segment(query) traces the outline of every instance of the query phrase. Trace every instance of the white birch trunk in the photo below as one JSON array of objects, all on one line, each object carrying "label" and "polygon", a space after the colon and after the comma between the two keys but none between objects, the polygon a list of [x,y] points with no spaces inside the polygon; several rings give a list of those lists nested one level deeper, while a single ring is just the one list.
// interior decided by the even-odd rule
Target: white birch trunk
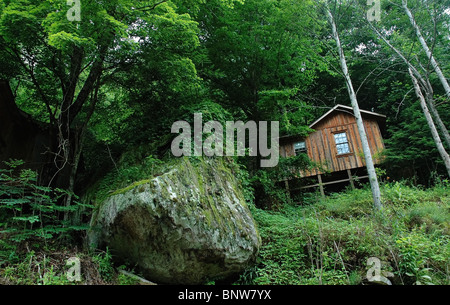
[{"label": "white birch trunk", "polygon": [[327,4],[327,8],[328,18],[332,28],[333,36],[336,42],[340,59],[341,68],[345,78],[347,87],[353,110],[357,125],[358,130],[362,145],[368,174],[372,192],[375,210],[380,210],[382,207],[381,198],[381,194],[377,177],[368,141],[359,107],[357,99],[348,70],[348,69],[344,53],[340,40],[335,21],[333,16]]},{"label": "white birch trunk", "polygon": [[416,80],[418,79],[423,86],[427,92],[427,96],[426,100],[439,128],[449,148],[450,146],[450,135],[445,125],[441,119],[439,114],[436,108],[435,108],[432,96],[433,95],[433,91],[429,82],[424,79],[420,73],[404,55],[383,36],[370,22],[369,24],[371,27],[382,40],[401,58],[415,76]]},{"label": "white birch trunk", "polygon": [[412,71],[408,69],[410,75],[415,89],[416,94],[420,101],[420,104],[427,121],[429,127],[431,131],[432,137],[443,160],[447,170],[449,176],[450,178],[450,156],[446,151],[442,143],[429,111],[424,97],[421,91],[419,84]]},{"label": "white birch trunk", "polygon": [[432,66],[443,86],[445,90],[447,97],[450,98],[450,86],[448,82],[440,68],[427,44],[421,32],[419,27],[416,22],[410,10],[407,5],[407,0],[402,0],[402,5],[415,31],[416,35],[430,62]]},{"label": "white birch trunk", "polygon": [[445,125],[441,119],[439,114],[434,104],[433,98],[431,97],[426,97],[426,100],[431,113],[433,116],[437,125],[443,136],[448,147],[450,148],[450,135]]}]

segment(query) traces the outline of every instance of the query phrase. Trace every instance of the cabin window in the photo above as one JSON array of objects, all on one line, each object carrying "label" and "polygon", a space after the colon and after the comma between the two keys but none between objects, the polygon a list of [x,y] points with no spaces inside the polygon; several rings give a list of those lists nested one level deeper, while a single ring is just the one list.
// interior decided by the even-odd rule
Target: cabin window
[{"label": "cabin window", "polygon": [[305,141],[300,141],[302,142],[298,142],[294,143],[294,147],[295,155],[297,156],[302,153],[306,153],[307,152],[306,145]]},{"label": "cabin window", "polygon": [[344,132],[340,132],[342,133],[338,133],[334,134],[335,141],[338,155],[350,153],[350,149],[346,133]]}]

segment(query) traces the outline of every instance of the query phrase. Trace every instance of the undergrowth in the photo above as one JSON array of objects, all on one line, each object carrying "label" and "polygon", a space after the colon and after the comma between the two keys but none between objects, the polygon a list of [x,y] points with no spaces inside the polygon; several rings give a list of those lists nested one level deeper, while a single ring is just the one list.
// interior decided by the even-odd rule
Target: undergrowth
[{"label": "undergrowth", "polygon": [[[89,212],[92,206],[80,203],[75,194],[71,205],[66,205],[64,199],[69,192],[62,189],[41,186],[37,184],[37,175],[34,171],[27,169],[22,169],[23,161],[17,160],[6,161],[7,169],[0,169],[0,284],[31,285],[106,284],[129,284],[136,281],[122,274],[118,274],[114,266],[109,252],[91,253],[80,251],[72,245],[78,244],[88,226],[86,223],[80,223],[79,219]],[[80,279],[74,280],[68,275],[71,259],[76,258],[80,263]]]},{"label": "undergrowth", "polygon": [[[408,185],[404,182],[386,183],[381,185],[383,208],[379,214],[373,211],[370,187],[333,194],[325,198],[311,196],[309,202],[303,200],[302,205],[294,204],[277,205],[277,211],[257,208],[252,202],[251,181],[245,171],[236,170],[238,178],[243,182],[245,195],[257,224],[263,242],[256,264],[247,269],[235,284],[307,285],[312,284],[346,285],[373,284],[369,259],[374,258],[380,261],[380,272],[391,284],[450,284],[450,247],[449,243],[450,223],[450,185],[448,181],[443,181],[428,189]],[[64,221],[64,214],[74,211],[58,204],[58,196],[60,191],[36,186],[34,174],[28,171],[20,171],[16,177],[13,170],[8,171],[2,170],[0,222],[0,284],[136,284],[135,280],[119,272],[122,267],[114,266],[110,251],[94,252],[69,248],[62,242],[70,232],[84,229]],[[67,261],[71,257],[77,257],[81,264],[81,280],[73,282],[69,280]],[[158,175],[159,164],[150,157],[142,166],[155,165],[148,172],[137,169],[129,178]],[[103,184],[104,190],[120,186]],[[125,181],[128,174],[123,173],[120,180]]]},{"label": "undergrowth", "polygon": [[[118,190],[130,186],[132,183],[153,177],[165,172],[171,167],[173,160],[165,160],[164,162],[152,155],[146,155],[144,158],[145,152],[139,151],[139,153],[135,152],[129,152],[125,153],[118,165],[117,165],[110,171],[86,190],[84,196],[84,201],[93,202],[101,202]],[[143,161],[135,161],[138,159]],[[138,153],[138,156],[133,155]]]},{"label": "undergrowth", "polygon": [[[121,269],[126,269],[124,265],[116,267],[113,262],[111,254],[107,251],[97,251],[92,253],[59,246],[55,248],[47,249],[38,248],[28,249],[17,254],[19,258],[14,262],[10,262],[7,264],[0,265],[0,285],[133,285],[139,283],[136,279],[120,272]],[[80,265],[79,274],[80,278],[71,278],[71,266],[69,263],[72,258],[78,259]]]},{"label": "undergrowth", "polygon": [[57,241],[71,241],[78,232],[88,229],[87,225],[73,220],[72,215],[77,214],[79,220],[87,213],[92,206],[81,204],[76,196],[72,194],[75,199],[69,206],[65,200],[70,193],[63,189],[41,186],[37,184],[37,173],[28,169],[20,169],[24,161],[16,160],[4,162],[8,167],[0,170],[0,264],[4,261],[14,261],[18,249],[26,243],[36,243],[47,247]]},{"label": "undergrowth", "polygon": [[276,285],[335,284],[372,284],[368,263],[369,258],[374,257],[381,262],[381,274],[391,275],[386,278],[393,284],[450,284],[450,247],[449,243],[450,205],[449,182],[445,181],[430,189],[409,186],[405,183],[399,182],[381,185],[384,208],[380,214],[375,213],[372,207],[370,188],[352,190],[332,195],[309,204],[300,205],[286,205],[278,211],[270,211],[253,208],[253,213],[261,234],[263,243],[256,265],[246,271],[238,282],[240,284],[272,284]]}]

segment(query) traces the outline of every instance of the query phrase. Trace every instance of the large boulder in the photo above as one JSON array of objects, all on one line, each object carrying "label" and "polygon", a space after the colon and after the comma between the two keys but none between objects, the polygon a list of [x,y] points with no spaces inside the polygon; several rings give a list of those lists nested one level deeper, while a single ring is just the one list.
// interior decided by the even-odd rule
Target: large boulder
[{"label": "large boulder", "polygon": [[123,190],[118,191],[103,202],[93,215],[89,237],[91,243],[98,247],[108,247],[114,256],[137,266],[140,272],[148,279],[158,283],[175,284],[200,284],[210,279],[225,278],[242,272],[256,258],[261,242],[256,225],[249,209],[246,205],[239,182],[224,159],[197,159],[195,163],[186,158],[181,158],[176,166],[168,172],[152,179],[138,182]]}]

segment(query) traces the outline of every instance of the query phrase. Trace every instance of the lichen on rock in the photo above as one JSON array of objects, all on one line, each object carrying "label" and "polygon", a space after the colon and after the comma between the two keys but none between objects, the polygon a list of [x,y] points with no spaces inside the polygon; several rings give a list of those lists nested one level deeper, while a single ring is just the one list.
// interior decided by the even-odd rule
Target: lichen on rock
[{"label": "lichen on rock", "polygon": [[200,284],[210,279],[225,278],[243,271],[256,258],[261,242],[255,222],[245,202],[240,184],[233,174],[225,159],[199,159],[195,164],[187,158],[180,158],[178,164],[168,172],[154,178],[140,182],[115,193],[104,201],[93,215],[89,237],[91,243],[98,247],[108,247],[116,257],[136,265],[141,273],[148,279],[157,283],[180,284]]}]

